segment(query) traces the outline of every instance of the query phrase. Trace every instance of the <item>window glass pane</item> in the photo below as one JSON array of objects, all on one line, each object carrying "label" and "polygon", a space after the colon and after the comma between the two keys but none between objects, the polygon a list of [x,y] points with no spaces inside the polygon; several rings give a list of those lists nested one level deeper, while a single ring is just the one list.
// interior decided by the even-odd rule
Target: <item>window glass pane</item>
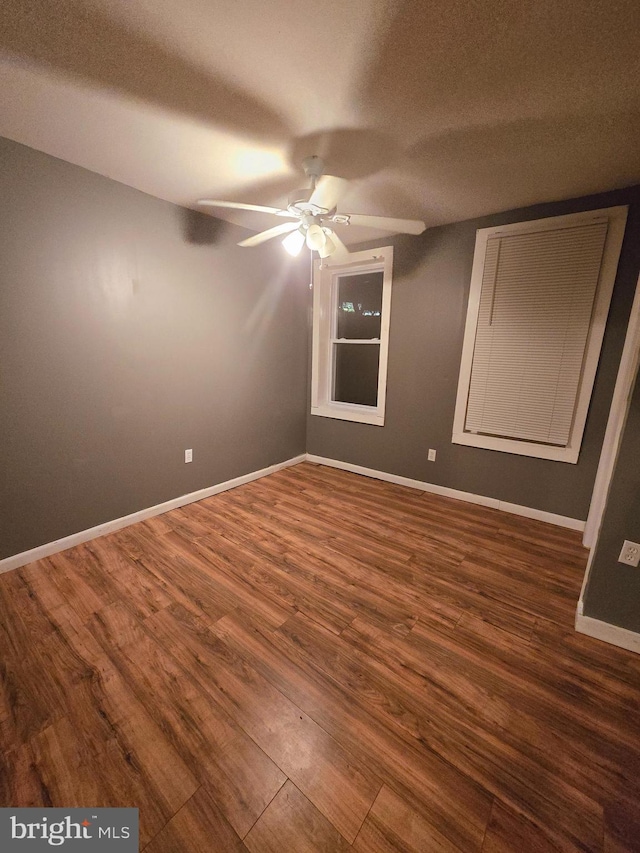
[{"label": "window glass pane", "polygon": [[380,348],[379,344],[359,344],[337,343],[334,347],[334,374],[333,401],[376,407],[377,403],[378,391],[378,371]]},{"label": "window glass pane", "polygon": [[338,281],[336,337],[346,339],[373,339],[380,338],[381,328],[383,277],[383,271],[372,272],[340,276]]}]

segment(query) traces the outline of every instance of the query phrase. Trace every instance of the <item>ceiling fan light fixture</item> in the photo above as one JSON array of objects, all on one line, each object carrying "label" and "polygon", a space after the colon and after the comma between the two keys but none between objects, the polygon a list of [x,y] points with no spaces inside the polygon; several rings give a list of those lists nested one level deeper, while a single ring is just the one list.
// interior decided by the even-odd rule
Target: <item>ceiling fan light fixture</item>
[{"label": "ceiling fan light fixture", "polygon": [[198,203],[209,207],[237,209],[270,214],[294,220],[265,230],[241,241],[239,245],[243,247],[257,246],[286,233],[286,237],[282,240],[283,246],[290,255],[297,257],[305,243],[312,252],[316,251],[323,259],[333,254],[340,258],[347,257],[350,253],[336,232],[326,227],[325,223],[339,226],[351,224],[404,234],[421,234],[426,228],[424,221],[403,219],[365,214],[337,213],[337,206],[345,191],[348,182],[340,177],[324,174],[324,164],[321,158],[315,155],[303,161],[304,172],[312,185],[308,188],[296,190],[290,195],[287,209],[246,203],[213,199],[201,199]]},{"label": "ceiling fan light fixture", "polygon": [[336,245],[331,238],[331,234],[332,232],[328,229],[324,229],[325,235],[325,239],[324,243],[322,247],[318,249],[319,256],[323,259],[330,256],[336,249]]},{"label": "ceiling fan light fixture", "polygon": [[309,249],[319,251],[324,247],[327,238],[321,226],[314,223],[307,228],[306,237],[306,242]]},{"label": "ceiling fan light fixture", "polygon": [[293,257],[297,257],[299,254],[305,242],[305,236],[299,229],[290,233],[282,240],[282,244],[287,252]]}]

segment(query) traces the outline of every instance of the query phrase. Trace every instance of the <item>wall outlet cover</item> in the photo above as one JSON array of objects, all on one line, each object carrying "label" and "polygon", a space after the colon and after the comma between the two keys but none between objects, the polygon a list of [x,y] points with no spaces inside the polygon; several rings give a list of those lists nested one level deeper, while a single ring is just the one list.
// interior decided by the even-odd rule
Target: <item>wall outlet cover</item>
[{"label": "wall outlet cover", "polygon": [[185,452],[185,463],[189,463],[192,462],[193,458],[193,453],[192,449],[186,449]]},{"label": "wall outlet cover", "polygon": [[436,460],[436,450],[432,448],[428,450],[428,461],[432,461],[432,462]]},{"label": "wall outlet cover", "polygon": [[640,543],[637,543],[625,540],[622,547],[618,561],[625,564],[638,567],[640,561]]}]

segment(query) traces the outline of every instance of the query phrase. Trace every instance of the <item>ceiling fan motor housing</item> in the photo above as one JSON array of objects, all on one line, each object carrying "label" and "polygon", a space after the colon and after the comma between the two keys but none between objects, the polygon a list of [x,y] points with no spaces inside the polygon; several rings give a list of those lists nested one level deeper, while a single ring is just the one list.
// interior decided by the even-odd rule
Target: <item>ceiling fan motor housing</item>
[{"label": "ceiling fan motor housing", "polygon": [[328,213],[328,209],[309,202],[314,189],[305,188],[294,191],[288,198],[288,204],[287,208],[292,215],[297,216],[302,216],[307,213],[313,216],[321,215]]}]

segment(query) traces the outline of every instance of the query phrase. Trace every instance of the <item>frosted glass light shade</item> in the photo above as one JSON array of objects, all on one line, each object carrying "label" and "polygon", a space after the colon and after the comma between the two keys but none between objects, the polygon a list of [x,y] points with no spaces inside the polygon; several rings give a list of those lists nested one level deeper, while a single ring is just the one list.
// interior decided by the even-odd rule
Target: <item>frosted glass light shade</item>
[{"label": "frosted glass light shade", "polygon": [[336,249],[336,245],[332,239],[329,233],[325,233],[325,238],[324,245],[317,250],[321,258],[325,258],[330,256]]},{"label": "frosted glass light shade", "polygon": [[298,256],[305,242],[305,235],[299,230],[295,230],[282,240],[282,244],[287,252],[294,257]]},{"label": "frosted glass light shade", "polygon": [[321,226],[317,224],[311,224],[307,230],[306,237],[307,246],[312,250],[319,251],[324,245],[326,241],[326,236]]}]

